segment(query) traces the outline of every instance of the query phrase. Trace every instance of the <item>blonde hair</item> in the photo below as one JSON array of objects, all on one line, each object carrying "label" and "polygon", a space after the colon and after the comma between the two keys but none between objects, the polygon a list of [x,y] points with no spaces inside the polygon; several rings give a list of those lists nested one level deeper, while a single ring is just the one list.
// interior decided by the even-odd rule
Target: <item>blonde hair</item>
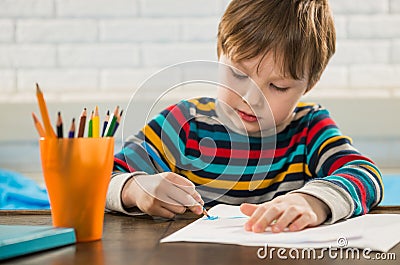
[{"label": "blonde hair", "polygon": [[233,0],[227,8],[219,24],[217,49],[218,57],[223,54],[232,60],[237,62],[242,60],[251,59],[262,54],[261,61],[269,51],[273,51],[275,60],[282,63],[282,72],[294,79],[302,79],[309,73],[308,88],[312,88],[320,78],[329,60],[335,52],[336,33],[330,8],[327,0]]}]

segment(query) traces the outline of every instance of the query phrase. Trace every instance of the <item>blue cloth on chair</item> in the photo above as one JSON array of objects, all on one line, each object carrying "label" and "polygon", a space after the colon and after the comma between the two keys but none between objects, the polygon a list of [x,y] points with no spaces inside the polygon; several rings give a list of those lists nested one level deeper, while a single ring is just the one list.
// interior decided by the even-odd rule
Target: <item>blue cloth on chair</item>
[{"label": "blue cloth on chair", "polygon": [[46,189],[40,188],[36,182],[18,173],[6,170],[0,169],[0,209],[4,210],[7,209],[50,209],[50,206],[48,196]]}]

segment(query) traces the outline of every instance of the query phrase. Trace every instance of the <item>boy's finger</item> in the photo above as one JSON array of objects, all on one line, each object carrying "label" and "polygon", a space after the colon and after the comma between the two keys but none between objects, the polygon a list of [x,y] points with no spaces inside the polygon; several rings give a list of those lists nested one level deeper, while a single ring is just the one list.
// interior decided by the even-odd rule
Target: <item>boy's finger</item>
[{"label": "boy's finger", "polygon": [[182,206],[183,205],[170,204],[162,202],[161,205],[164,208],[176,214],[182,214],[186,212],[186,207]]},{"label": "boy's finger", "polygon": [[161,206],[158,206],[149,211],[148,214],[153,216],[157,216],[165,218],[172,219],[174,218],[176,214],[173,212]]},{"label": "boy's finger", "polygon": [[240,209],[242,213],[248,216],[251,216],[254,212],[259,206],[254,204],[244,203],[240,205]]},{"label": "boy's finger", "polygon": [[[200,214],[202,211],[201,197],[196,190],[197,195],[192,195],[187,193],[179,188],[171,184],[168,188],[167,193],[166,193],[168,198],[165,202],[169,203],[170,204],[188,207],[193,207],[189,209],[195,212],[193,213]],[[201,199],[197,199],[201,201],[196,200],[195,197]]]},{"label": "boy's finger", "polygon": [[172,172],[164,172],[166,173],[162,173],[165,180],[169,181],[169,182],[185,191],[190,194],[195,190],[195,186],[191,181],[184,177]]},{"label": "boy's finger", "polygon": [[305,228],[309,225],[309,218],[308,218],[304,215],[302,215],[294,221],[290,226],[289,224],[289,230],[292,231],[297,231],[301,230]]},{"label": "boy's finger", "polygon": [[286,209],[281,216],[277,219],[276,223],[272,226],[271,230],[274,232],[278,233],[283,231],[285,228],[289,226],[289,224],[299,217],[300,213],[298,211],[290,210]]},{"label": "boy's finger", "polygon": [[203,207],[199,205],[196,205],[188,207],[189,210],[198,215],[202,214],[203,212]]},{"label": "boy's finger", "polygon": [[276,206],[268,207],[265,211],[265,207],[263,213],[253,225],[252,227],[252,231],[258,233],[264,232],[268,226],[272,224],[273,221],[279,218],[282,213],[281,209],[275,205]]},{"label": "boy's finger", "polygon": [[257,207],[257,208],[250,217],[248,221],[245,224],[245,230],[249,231],[253,231],[253,226],[263,215],[267,209],[265,204]]}]

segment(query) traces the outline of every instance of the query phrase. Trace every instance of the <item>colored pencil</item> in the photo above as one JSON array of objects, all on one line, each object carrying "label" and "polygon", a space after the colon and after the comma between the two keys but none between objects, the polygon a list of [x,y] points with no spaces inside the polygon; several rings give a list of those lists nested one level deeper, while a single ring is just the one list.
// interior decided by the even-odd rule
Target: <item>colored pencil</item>
[{"label": "colored pencil", "polygon": [[103,122],[103,127],[101,137],[104,137],[105,136],[105,132],[107,127],[110,115],[110,111],[108,109],[107,111],[104,123]]},{"label": "colored pencil", "polygon": [[100,120],[99,115],[98,106],[96,106],[95,109],[94,115],[92,120],[92,124],[93,128],[92,127],[93,134],[93,138],[98,138],[99,136],[100,124]]},{"label": "colored pencil", "polygon": [[106,137],[112,137],[114,132],[115,125],[117,120],[117,116],[119,112],[119,106],[117,106],[109,121],[106,130]]},{"label": "colored pencil", "polygon": [[[152,159],[158,163],[160,167],[165,171],[163,172],[171,172],[171,171],[164,161],[159,157],[146,141],[143,141],[142,144],[143,147],[147,153]],[[204,206],[202,206],[203,212],[203,214],[207,216],[207,218],[211,218],[210,217],[207,211]]]},{"label": "colored pencil", "polygon": [[63,124],[61,114],[61,112],[58,112],[56,125],[57,133],[57,137],[59,138],[63,138]]},{"label": "colored pencil", "polygon": [[91,138],[93,137],[93,121],[94,111],[92,111],[91,114],[89,121],[88,128],[88,137]]},{"label": "colored pencil", "polygon": [[117,117],[117,118],[113,134],[114,136],[116,132],[119,125],[121,121],[121,117],[123,113],[123,110],[121,110],[118,116]]},{"label": "colored pencil", "polygon": [[49,117],[48,111],[44,97],[42,92],[38,84],[36,82],[36,94],[40,111],[42,118],[45,131],[46,135],[46,137],[52,138],[56,138],[56,135],[51,125]]},{"label": "colored pencil", "polygon": [[35,113],[32,112],[32,116],[34,121],[34,124],[38,132],[40,137],[45,137],[46,135],[45,130],[44,130],[42,125],[39,120],[35,114]]},{"label": "colored pencil", "polygon": [[77,137],[82,137],[84,136],[85,126],[87,114],[87,110],[85,107],[81,115],[80,120],[79,126],[78,133]]},{"label": "colored pencil", "polygon": [[75,118],[73,118],[72,121],[71,126],[70,128],[68,137],[70,138],[74,138],[75,136]]}]

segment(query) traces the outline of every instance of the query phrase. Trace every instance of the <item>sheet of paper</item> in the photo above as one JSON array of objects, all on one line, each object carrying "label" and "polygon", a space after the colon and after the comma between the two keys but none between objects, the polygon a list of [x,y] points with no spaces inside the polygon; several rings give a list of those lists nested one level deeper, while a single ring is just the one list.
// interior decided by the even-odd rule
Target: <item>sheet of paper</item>
[{"label": "sheet of paper", "polygon": [[182,241],[187,242],[202,242],[243,245],[250,246],[269,246],[293,248],[317,248],[342,247],[369,248],[373,250],[386,252],[400,241],[400,214],[386,214],[366,215],[354,218],[331,225],[324,225],[314,228],[310,228],[297,232],[291,232],[287,231],[277,234],[272,232],[268,229],[263,233],[258,233],[248,232],[244,230],[244,224],[248,218],[240,212],[239,207],[220,204],[210,209],[208,213],[213,216],[218,216],[219,218],[215,220],[208,220],[205,216],[199,219],[178,231],[162,239],[161,243]]}]

